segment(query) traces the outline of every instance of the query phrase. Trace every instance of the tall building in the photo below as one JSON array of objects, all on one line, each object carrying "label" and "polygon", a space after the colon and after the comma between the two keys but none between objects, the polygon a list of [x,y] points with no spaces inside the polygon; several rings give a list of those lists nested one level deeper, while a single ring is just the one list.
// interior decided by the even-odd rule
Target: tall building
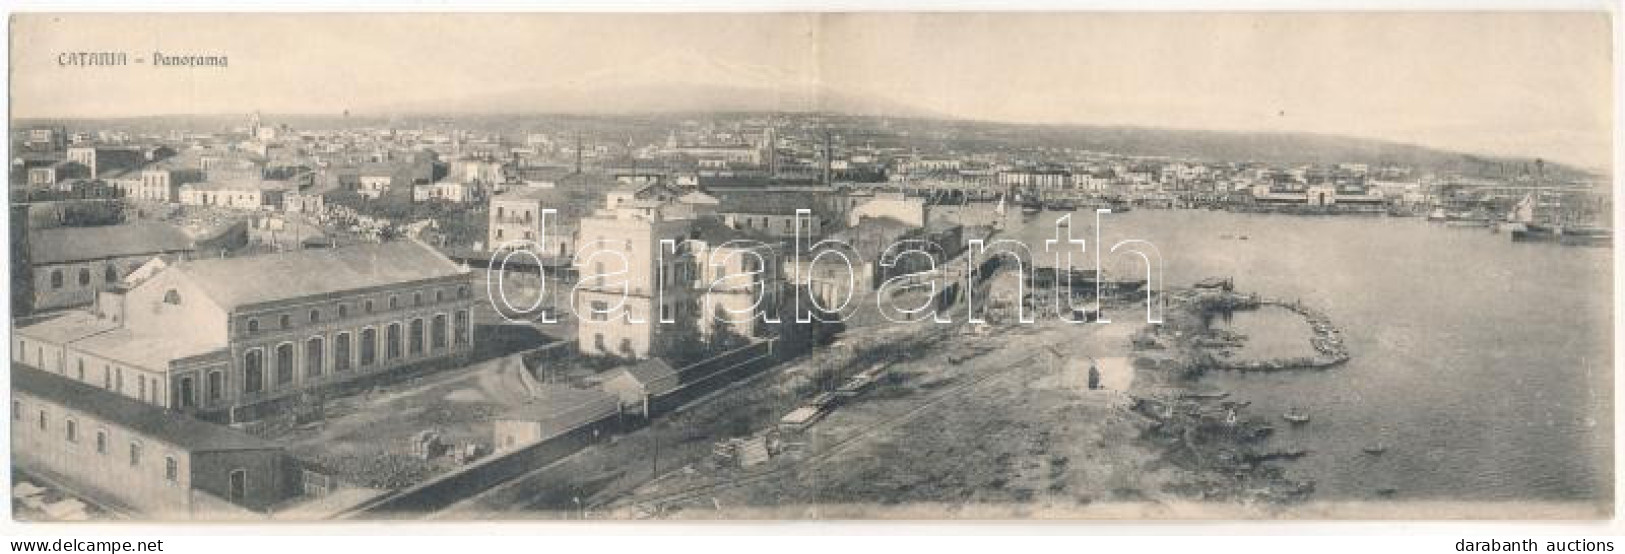
[{"label": "tall building", "polygon": [[[662,314],[672,314],[687,304],[685,296],[690,287],[675,285],[692,282],[692,271],[678,253],[661,250],[662,239],[680,243],[687,238],[691,220],[669,219],[658,209],[649,214],[633,208],[607,208],[581,220],[578,236],[577,274],[583,276],[575,290],[574,306],[578,322],[578,349],[587,354],[607,354],[640,359],[658,353],[656,335],[661,327],[657,322]],[[676,317],[692,317],[692,314],[676,314]]]}]

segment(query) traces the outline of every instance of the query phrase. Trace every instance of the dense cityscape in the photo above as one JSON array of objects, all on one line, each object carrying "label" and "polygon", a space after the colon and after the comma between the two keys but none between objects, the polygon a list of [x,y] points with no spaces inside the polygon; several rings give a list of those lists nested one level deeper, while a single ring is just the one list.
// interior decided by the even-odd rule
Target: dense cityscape
[{"label": "dense cityscape", "polygon": [[[1309,408],[1257,414],[1193,377],[1206,371],[1274,371],[1339,365],[1353,356],[1337,323],[1319,308],[1254,288],[1234,273],[1165,281],[1134,264],[1079,269],[979,255],[968,244],[1011,237],[1037,245],[1073,213],[1081,223],[1151,212],[1253,214],[1289,226],[1349,218],[1417,233],[1453,229],[1551,249],[1611,245],[1609,177],[1541,160],[1457,155],[1401,145],[1338,150],[1336,140],[1297,152],[1258,147],[1245,135],[1186,141],[1133,140],[1138,130],[1075,129],[811,113],[747,113],[609,117],[285,117],[257,113],[220,117],[18,122],[11,138],[13,441],[18,513],[26,518],[293,519],[400,517],[706,517],[699,512],[842,517],[841,505],[926,502],[1017,510],[950,512],[963,517],[1027,512],[1020,506],[1183,500],[1282,507],[1314,497],[1315,479],[1280,469],[1310,451],[1266,442],[1277,427],[1311,426]],[[1308,322],[1297,352],[1253,358],[1245,335],[1213,320],[1262,306]],[[997,377],[1048,366],[1077,367],[1079,377],[1024,377],[1077,395],[1063,403]],[[1088,425],[1098,456],[1049,442],[1057,424],[1081,414]],[[1032,405],[1035,413],[982,419],[987,403]],[[1020,326],[1023,309],[1058,314],[1060,320]],[[889,246],[912,241],[931,256],[898,257]],[[1370,459],[1395,446],[1376,438],[1360,447]],[[880,307],[839,318],[828,317],[847,304]],[[1225,230],[1225,245],[1266,238]],[[1400,487],[1377,484],[1362,493],[1403,496]],[[1154,307],[1168,312],[1161,321],[1135,321]],[[936,313],[946,325],[906,325]],[[931,419],[961,427],[944,436]]]}]

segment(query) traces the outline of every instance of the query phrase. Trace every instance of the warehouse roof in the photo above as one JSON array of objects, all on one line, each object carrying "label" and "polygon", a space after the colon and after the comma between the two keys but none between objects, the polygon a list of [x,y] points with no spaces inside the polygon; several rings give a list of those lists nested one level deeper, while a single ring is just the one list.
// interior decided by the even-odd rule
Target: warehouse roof
[{"label": "warehouse roof", "polygon": [[13,363],[11,378],[14,390],[94,417],[112,424],[121,425],[144,436],[165,442],[190,452],[237,450],[269,450],[282,448],[277,445],[224,426],[209,423],[70,379]]},{"label": "warehouse roof", "polygon": [[280,254],[233,258],[206,259],[180,263],[170,269],[185,274],[223,309],[318,295],[360,290],[464,274],[465,270],[427,245],[411,240],[376,244],[364,244],[331,249],[314,249]]}]

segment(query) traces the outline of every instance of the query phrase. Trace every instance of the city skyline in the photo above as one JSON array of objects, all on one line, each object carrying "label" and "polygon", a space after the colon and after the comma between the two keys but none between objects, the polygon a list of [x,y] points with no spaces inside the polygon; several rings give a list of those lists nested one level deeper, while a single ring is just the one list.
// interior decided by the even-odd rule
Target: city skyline
[{"label": "city skyline", "polygon": [[[514,14],[367,15],[364,33],[356,15],[261,14],[225,25],[207,25],[210,14],[18,16],[56,19],[49,25],[21,25],[14,37],[13,118],[96,117],[238,113],[250,104],[269,113],[492,113],[617,113],[755,110],[812,111],[993,121],[1253,132],[1300,132],[1368,138],[1487,155],[1543,158],[1599,171],[1611,166],[1612,82],[1607,15],[1578,13],[1448,14],[1003,14],[596,14]],[[56,53],[112,50],[135,54],[224,55],[233,64],[228,68],[62,67]],[[93,91],[65,85],[73,79],[113,70],[129,74]],[[176,18],[173,26],[149,25],[129,18]],[[297,32],[300,41],[261,40]],[[94,32],[59,33],[56,24]],[[121,102],[106,102],[109,86]]]}]

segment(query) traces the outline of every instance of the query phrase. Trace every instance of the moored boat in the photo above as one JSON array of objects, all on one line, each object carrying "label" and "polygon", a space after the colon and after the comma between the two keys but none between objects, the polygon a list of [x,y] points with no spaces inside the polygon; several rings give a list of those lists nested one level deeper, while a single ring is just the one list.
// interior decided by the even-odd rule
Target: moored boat
[{"label": "moored boat", "polygon": [[1295,408],[1289,410],[1282,415],[1283,419],[1294,424],[1304,424],[1310,421],[1310,415],[1305,411]]}]

